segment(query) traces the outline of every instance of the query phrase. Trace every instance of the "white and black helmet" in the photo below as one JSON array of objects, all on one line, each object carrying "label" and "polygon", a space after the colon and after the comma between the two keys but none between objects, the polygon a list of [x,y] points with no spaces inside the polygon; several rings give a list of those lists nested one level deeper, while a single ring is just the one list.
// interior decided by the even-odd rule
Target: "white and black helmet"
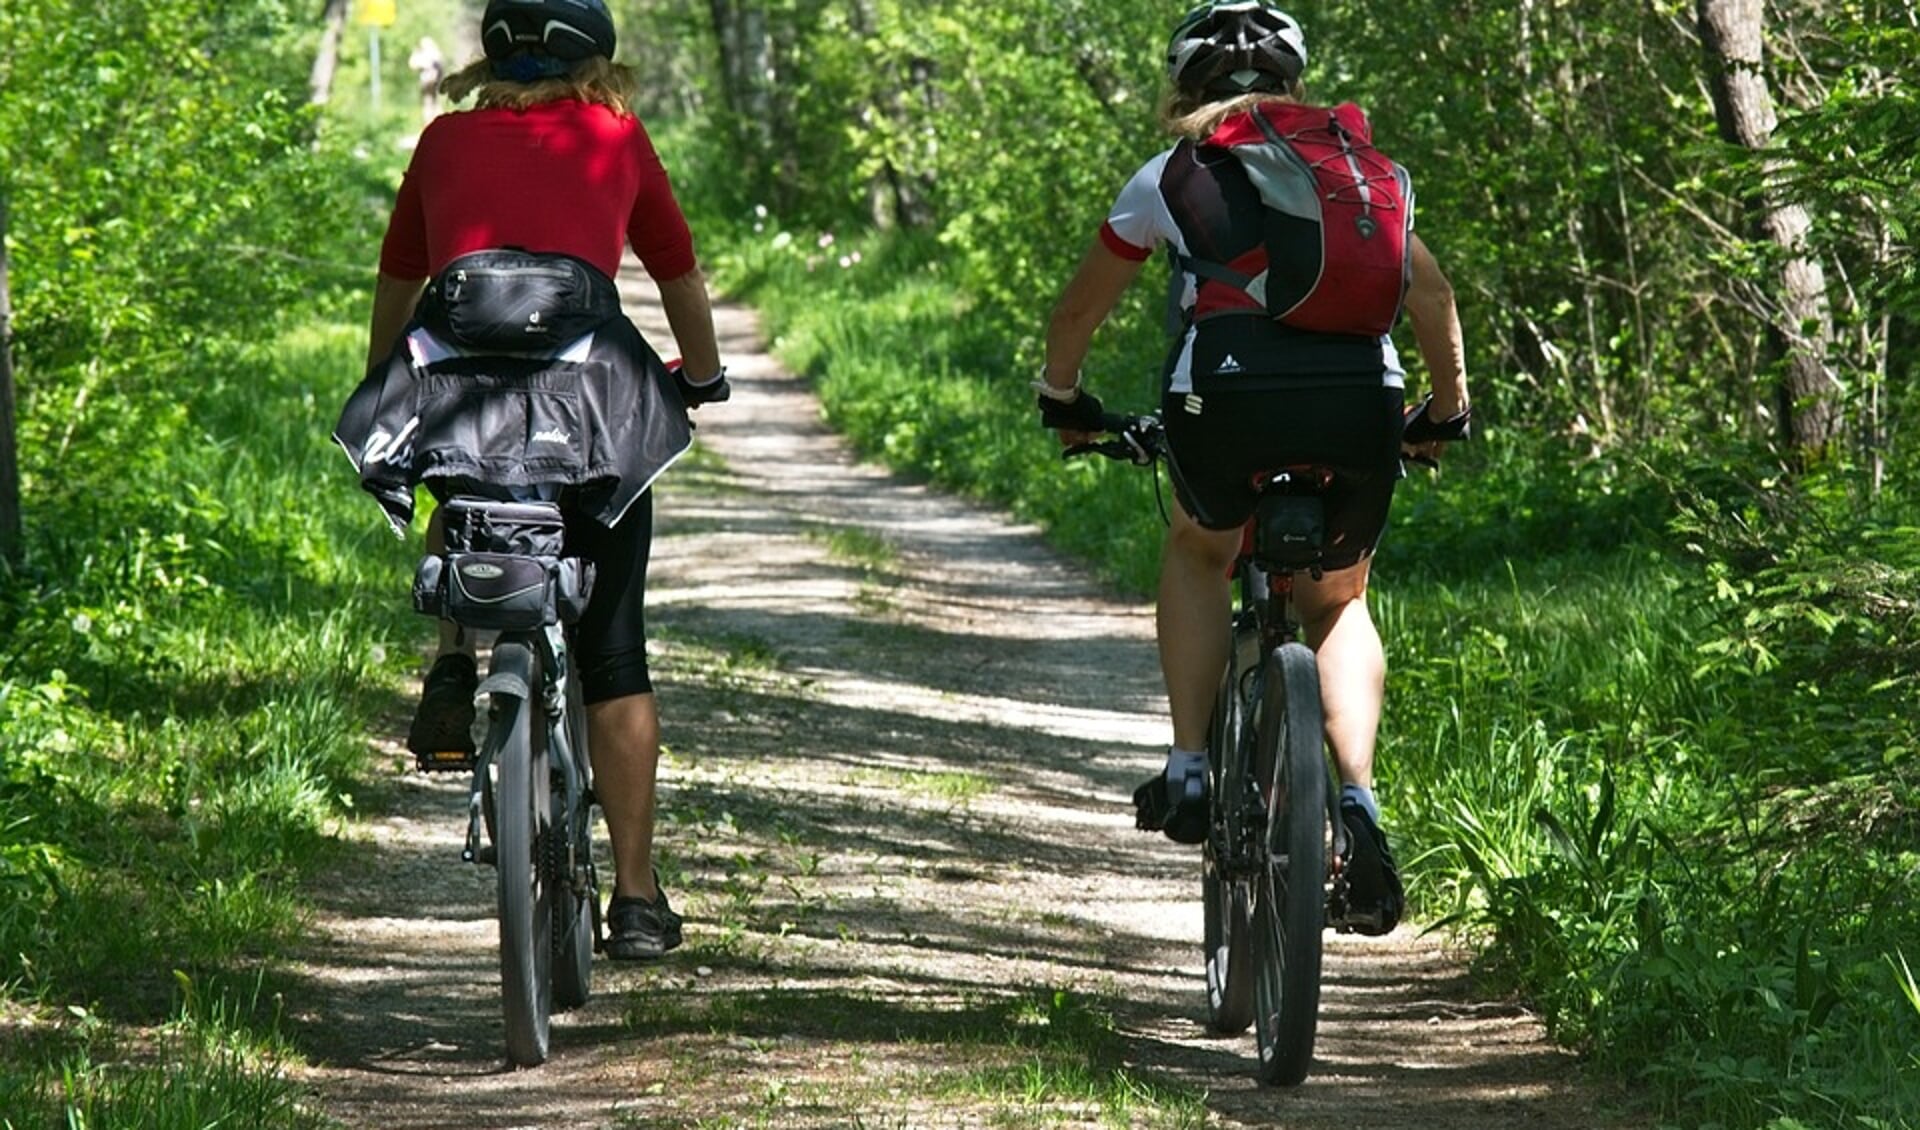
[{"label": "white and black helmet", "polygon": [[1257,91],[1287,92],[1298,82],[1307,60],[1302,27],[1290,15],[1265,0],[1214,0],[1192,8],[1175,29],[1167,50],[1168,75],[1176,89],[1214,95],[1230,96]]},{"label": "white and black helmet", "polygon": [[615,28],[605,0],[489,0],[482,20],[482,41],[486,57],[498,63],[523,52],[543,53],[569,63],[593,57],[612,58],[616,44]]}]

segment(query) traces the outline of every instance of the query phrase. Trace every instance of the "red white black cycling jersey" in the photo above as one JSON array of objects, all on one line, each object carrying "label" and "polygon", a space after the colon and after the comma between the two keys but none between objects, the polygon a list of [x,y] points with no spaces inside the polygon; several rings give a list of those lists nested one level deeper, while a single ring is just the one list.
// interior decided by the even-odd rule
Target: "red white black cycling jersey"
[{"label": "red white black cycling jersey", "polygon": [[[1274,320],[1254,296],[1224,283],[1199,277],[1176,264],[1171,299],[1178,312],[1177,335],[1163,374],[1170,393],[1221,388],[1227,382],[1239,387],[1404,387],[1404,371],[1390,337],[1303,332]],[[1180,255],[1230,266],[1265,247],[1265,206],[1241,165],[1227,150],[1184,140],[1148,161],[1125,186],[1099,233],[1104,246],[1120,257],[1143,262],[1161,245],[1170,245]]]}]

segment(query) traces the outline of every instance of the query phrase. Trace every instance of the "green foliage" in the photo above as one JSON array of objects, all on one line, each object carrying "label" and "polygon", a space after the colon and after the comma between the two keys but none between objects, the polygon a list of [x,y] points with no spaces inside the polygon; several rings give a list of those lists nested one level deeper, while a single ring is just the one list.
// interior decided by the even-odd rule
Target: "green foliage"
[{"label": "green foliage", "polygon": [[[667,154],[703,214],[741,218],[760,205],[799,229],[837,231],[851,223],[917,229],[938,241],[916,243],[940,263],[947,286],[966,292],[976,318],[1020,319],[1005,328],[1025,365],[1036,363],[1035,302],[1053,291],[1087,245],[1118,188],[1117,169],[1134,167],[1158,145],[1151,107],[1158,93],[1158,75],[1136,63],[1165,34],[1162,15],[1132,7],[1088,2],[973,4],[883,0],[855,5],[793,0],[738,6],[761,13],[777,82],[763,92],[734,90],[712,78],[702,90],[708,111],[700,136],[682,134]],[[640,36],[671,28],[674,42],[702,20],[682,4],[639,5]],[[685,107],[682,90],[670,86],[653,97],[654,109],[671,116]],[[720,51],[712,41],[700,41],[699,50]]]},{"label": "green foliage", "polygon": [[301,922],[293,881],[322,860],[366,756],[365,720],[388,707],[417,628],[399,598],[370,604],[366,593],[397,593],[405,552],[352,490],[327,433],[364,349],[359,329],[330,321],[368,278],[385,175],[320,138],[304,85],[316,25],[309,5],[163,0],[131,7],[59,1],[1,7],[0,191],[9,193],[26,546],[20,563],[0,576],[0,945],[8,957],[7,1008],[38,1010],[53,1051],[11,1040],[0,1058],[0,1109],[54,1111],[62,1125],[314,1124],[251,1038],[266,1008],[186,1008],[164,1044],[172,1062],[126,1067],[120,1041],[165,1019],[183,984],[202,986],[197,999],[227,999],[212,988],[270,969]]},{"label": "green foliage", "polygon": [[[312,395],[355,371],[357,337],[350,331],[282,345],[293,364],[255,354],[242,380],[209,379],[202,395],[185,398],[188,417],[220,423],[186,435],[171,463],[143,468],[113,505],[69,512],[30,541],[29,568],[4,589],[8,645],[0,655],[0,879],[20,896],[0,918],[0,948],[27,956],[27,990],[57,998],[113,990],[118,1007],[137,1017],[165,995],[158,969],[216,967],[270,948],[296,921],[287,882],[317,857],[365,753],[364,724],[407,655],[410,618],[399,600],[370,608],[361,593],[391,590],[406,564],[369,504],[344,490],[315,498],[314,483],[339,478],[338,455],[325,440],[335,398]],[[239,445],[242,404],[256,424],[249,444]]]},{"label": "green foliage", "polygon": [[[1701,653],[1735,622],[1706,599],[1713,583],[1683,560],[1641,550],[1635,563],[1583,553],[1510,563],[1504,574],[1452,580],[1438,590],[1383,570],[1377,607],[1394,662],[1380,766],[1394,821],[1422,851],[1409,868],[1420,901],[1485,944],[1484,965],[1543,1005],[1555,1032],[1620,1071],[1642,1077],[1665,1114],[1688,1125],[1763,1126],[1785,1116],[1824,1126],[1855,1115],[1902,1127],[1920,1116],[1920,1076],[1905,1049],[1918,1033],[1886,962],[1919,925],[1900,894],[1915,880],[1915,780],[1904,756],[1856,763],[1848,752],[1870,746],[1880,717],[1912,717],[1910,700],[1876,701],[1842,685],[1813,690],[1799,677],[1701,663]],[[1775,642],[1769,650],[1819,664],[1832,656]],[[1838,701],[1856,716],[1838,719],[1822,707]]]}]

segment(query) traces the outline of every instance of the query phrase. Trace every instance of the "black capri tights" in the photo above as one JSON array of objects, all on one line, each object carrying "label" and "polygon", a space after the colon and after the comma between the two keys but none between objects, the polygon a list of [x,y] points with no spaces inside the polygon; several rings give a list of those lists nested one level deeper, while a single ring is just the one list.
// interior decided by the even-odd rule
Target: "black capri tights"
[{"label": "black capri tights", "polygon": [[572,632],[575,665],[585,702],[591,704],[653,691],[646,653],[645,592],[652,530],[651,491],[637,499],[615,527],[607,528],[564,507],[566,551],[594,562],[596,575],[588,609]]}]

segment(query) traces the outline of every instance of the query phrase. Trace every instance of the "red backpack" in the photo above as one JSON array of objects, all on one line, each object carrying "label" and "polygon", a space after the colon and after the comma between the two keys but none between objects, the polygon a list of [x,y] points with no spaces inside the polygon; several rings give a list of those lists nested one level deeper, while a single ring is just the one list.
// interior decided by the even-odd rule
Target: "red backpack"
[{"label": "red backpack", "polygon": [[1301,331],[1384,336],[1397,320],[1409,282],[1413,192],[1407,172],[1371,144],[1369,123],[1359,107],[1349,102],[1330,109],[1274,101],[1228,119],[1202,144],[1229,150],[1244,168],[1267,210],[1264,265],[1255,254],[1228,265],[1185,257],[1181,263],[1195,274],[1243,290],[1278,320]]}]

